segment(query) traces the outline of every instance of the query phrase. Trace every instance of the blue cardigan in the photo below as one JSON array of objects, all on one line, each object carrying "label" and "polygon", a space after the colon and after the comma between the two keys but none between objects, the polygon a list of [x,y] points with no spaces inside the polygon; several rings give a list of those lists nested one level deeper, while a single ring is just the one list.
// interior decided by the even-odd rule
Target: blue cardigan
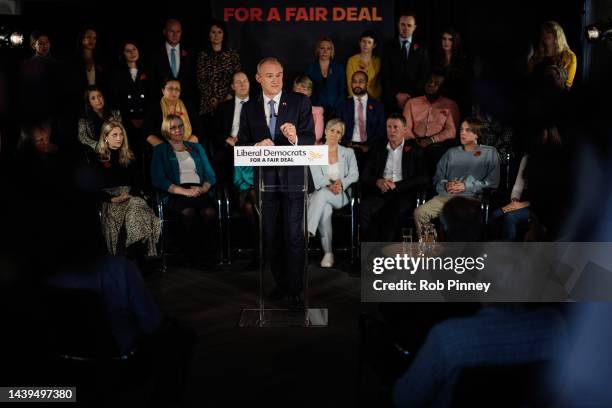
[{"label": "blue cardigan", "polygon": [[330,62],[329,73],[327,79],[322,76],[318,60],[305,68],[305,73],[313,82],[312,106],[323,106],[326,112],[331,112],[336,109],[339,104],[346,98],[346,85],[345,70],[343,66],[333,61]]},{"label": "blue cardigan", "polygon": [[[165,193],[167,199],[167,194],[169,187],[173,184],[180,185],[180,173],[178,161],[175,153],[171,146],[167,143],[162,143],[153,148],[153,156],[151,166],[151,174],[152,184],[158,189]],[[185,141],[184,143],[187,148],[191,148],[191,155],[195,163],[196,171],[199,176],[202,183],[207,182],[214,186],[216,182],[215,174],[206,154],[203,148],[200,144]]]}]

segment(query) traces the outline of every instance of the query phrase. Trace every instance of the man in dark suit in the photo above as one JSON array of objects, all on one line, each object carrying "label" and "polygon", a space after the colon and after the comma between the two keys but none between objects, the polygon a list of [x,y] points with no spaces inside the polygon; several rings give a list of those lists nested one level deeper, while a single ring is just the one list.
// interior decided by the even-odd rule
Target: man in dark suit
[{"label": "man in dark suit", "polygon": [[[277,286],[270,296],[274,300],[279,300],[287,294],[289,298],[289,305],[292,310],[300,310],[303,306],[301,293],[303,288],[304,257],[303,194],[300,190],[304,185],[304,168],[296,166],[290,167],[261,167],[258,175],[267,186],[279,186],[283,191],[262,193],[263,209],[263,230],[266,252]],[[238,137],[238,145],[272,146],[307,145],[314,145],[315,138],[311,103],[305,95],[282,91],[283,81],[283,68],[280,62],[273,58],[265,58],[258,64],[256,79],[264,91],[243,106]]]},{"label": "man in dark suit", "polygon": [[414,14],[405,13],[399,16],[398,25],[399,35],[385,46],[382,56],[381,71],[384,101],[387,112],[401,112],[407,100],[412,97],[420,95],[430,70],[430,62],[426,47],[414,40],[413,34],[416,29],[416,18]]},{"label": "man in dark suit", "polygon": [[166,21],[163,33],[165,40],[164,45],[154,52],[151,59],[153,73],[157,90],[161,93],[162,84],[165,79],[171,78],[179,80],[182,90],[181,99],[187,102],[188,106],[195,106],[195,91],[196,87],[195,76],[195,55],[190,51],[181,45],[182,31],[182,24],[176,19],[170,19]]},{"label": "man in dark suit", "polygon": [[389,116],[386,123],[388,144],[378,144],[373,151],[361,178],[364,188],[364,196],[362,200],[360,215],[362,241],[379,242],[393,241],[400,225],[402,216],[407,216],[415,204],[417,191],[428,183],[429,179],[426,173],[426,168],[421,148],[412,140],[405,140],[407,130],[406,121],[402,115],[396,113]]},{"label": "man in dark suit", "polygon": [[231,183],[233,179],[233,148],[236,143],[239,130],[241,113],[243,106],[249,99],[250,82],[247,76],[243,71],[238,71],[233,75],[231,87],[234,93],[234,98],[221,102],[216,109],[213,120],[212,160],[219,182]]},{"label": "man in dark suit", "polygon": [[365,164],[369,149],[376,144],[384,140],[385,118],[384,106],[378,101],[370,97],[367,92],[368,78],[367,74],[362,71],[356,71],[351,78],[351,88],[353,93],[353,97],[343,102],[338,106],[337,115],[345,124],[345,133],[341,143],[346,146],[354,149],[359,169],[362,170]]}]

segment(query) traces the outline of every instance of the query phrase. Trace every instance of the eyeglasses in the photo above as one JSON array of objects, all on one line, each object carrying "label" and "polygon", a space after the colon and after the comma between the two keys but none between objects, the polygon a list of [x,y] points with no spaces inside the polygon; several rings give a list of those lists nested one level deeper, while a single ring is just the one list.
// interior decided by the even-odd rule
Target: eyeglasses
[{"label": "eyeglasses", "polygon": [[170,126],[169,128],[171,131],[182,130],[184,129],[184,124],[179,124],[181,125]]},{"label": "eyeglasses", "polygon": [[172,91],[170,92],[174,91],[179,92],[182,90],[180,88],[174,87],[167,87],[166,90],[168,91]]}]

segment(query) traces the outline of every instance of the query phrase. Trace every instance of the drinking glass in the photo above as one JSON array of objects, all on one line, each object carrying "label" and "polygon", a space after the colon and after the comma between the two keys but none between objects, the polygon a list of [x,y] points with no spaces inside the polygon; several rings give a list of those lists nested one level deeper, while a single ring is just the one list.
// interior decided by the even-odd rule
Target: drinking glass
[{"label": "drinking glass", "polygon": [[402,236],[403,240],[402,247],[404,255],[406,252],[406,247],[410,248],[410,252],[411,252],[412,244],[412,235],[413,233],[412,228],[402,228]]}]

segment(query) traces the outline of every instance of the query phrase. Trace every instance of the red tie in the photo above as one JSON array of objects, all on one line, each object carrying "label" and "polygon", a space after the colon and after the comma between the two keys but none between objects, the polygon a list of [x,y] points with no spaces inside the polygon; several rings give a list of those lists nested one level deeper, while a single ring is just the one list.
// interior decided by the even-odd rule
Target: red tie
[{"label": "red tie", "polygon": [[358,102],[358,127],[360,135],[361,142],[365,142],[367,138],[366,130],[365,125],[365,120],[364,116],[362,99],[361,98],[357,98]]}]

